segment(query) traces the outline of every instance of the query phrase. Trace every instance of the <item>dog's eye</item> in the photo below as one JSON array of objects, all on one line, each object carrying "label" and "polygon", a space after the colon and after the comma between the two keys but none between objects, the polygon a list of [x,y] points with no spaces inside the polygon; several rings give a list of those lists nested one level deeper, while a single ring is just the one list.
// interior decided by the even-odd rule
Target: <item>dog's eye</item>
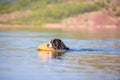
[{"label": "dog's eye", "polygon": [[47,44],[47,47],[51,48],[53,46],[50,44],[51,43]]}]

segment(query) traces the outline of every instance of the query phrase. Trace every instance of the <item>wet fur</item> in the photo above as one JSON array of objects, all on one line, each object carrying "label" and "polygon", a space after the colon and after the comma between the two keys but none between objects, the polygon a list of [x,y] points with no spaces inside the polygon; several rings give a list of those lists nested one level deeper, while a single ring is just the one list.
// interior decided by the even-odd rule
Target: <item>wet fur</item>
[{"label": "wet fur", "polygon": [[65,49],[63,50],[69,50],[69,48],[61,41],[63,40],[57,39],[53,39],[49,42],[51,43],[53,48],[57,50],[58,49],[63,49],[61,50]]}]

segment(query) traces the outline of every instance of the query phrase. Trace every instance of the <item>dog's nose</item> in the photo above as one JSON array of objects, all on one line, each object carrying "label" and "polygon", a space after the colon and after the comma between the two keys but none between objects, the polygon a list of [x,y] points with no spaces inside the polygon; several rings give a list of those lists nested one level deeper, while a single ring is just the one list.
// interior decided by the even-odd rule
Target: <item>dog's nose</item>
[{"label": "dog's nose", "polygon": [[52,48],[52,44],[50,42],[49,44],[48,42],[47,47]]}]

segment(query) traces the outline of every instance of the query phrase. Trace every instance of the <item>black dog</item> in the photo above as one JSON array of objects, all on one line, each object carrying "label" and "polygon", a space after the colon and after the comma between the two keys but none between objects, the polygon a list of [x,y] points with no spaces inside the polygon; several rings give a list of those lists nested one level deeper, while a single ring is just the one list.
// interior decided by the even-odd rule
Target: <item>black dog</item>
[{"label": "black dog", "polygon": [[60,50],[58,49],[63,50],[69,50],[69,48],[64,44],[62,40],[58,39],[53,39],[49,42],[51,43],[46,46],[51,47],[55,49],[56,50]]}]

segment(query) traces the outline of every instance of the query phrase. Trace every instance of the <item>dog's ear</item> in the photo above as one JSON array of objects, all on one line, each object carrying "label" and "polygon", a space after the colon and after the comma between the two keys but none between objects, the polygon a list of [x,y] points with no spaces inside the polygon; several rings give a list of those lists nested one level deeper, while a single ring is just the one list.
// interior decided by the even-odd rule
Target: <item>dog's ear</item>
[{"label": "dog's ear", "polygon": [[69,49],[61,40],[60,47],[63,49],[69,50]]}]

